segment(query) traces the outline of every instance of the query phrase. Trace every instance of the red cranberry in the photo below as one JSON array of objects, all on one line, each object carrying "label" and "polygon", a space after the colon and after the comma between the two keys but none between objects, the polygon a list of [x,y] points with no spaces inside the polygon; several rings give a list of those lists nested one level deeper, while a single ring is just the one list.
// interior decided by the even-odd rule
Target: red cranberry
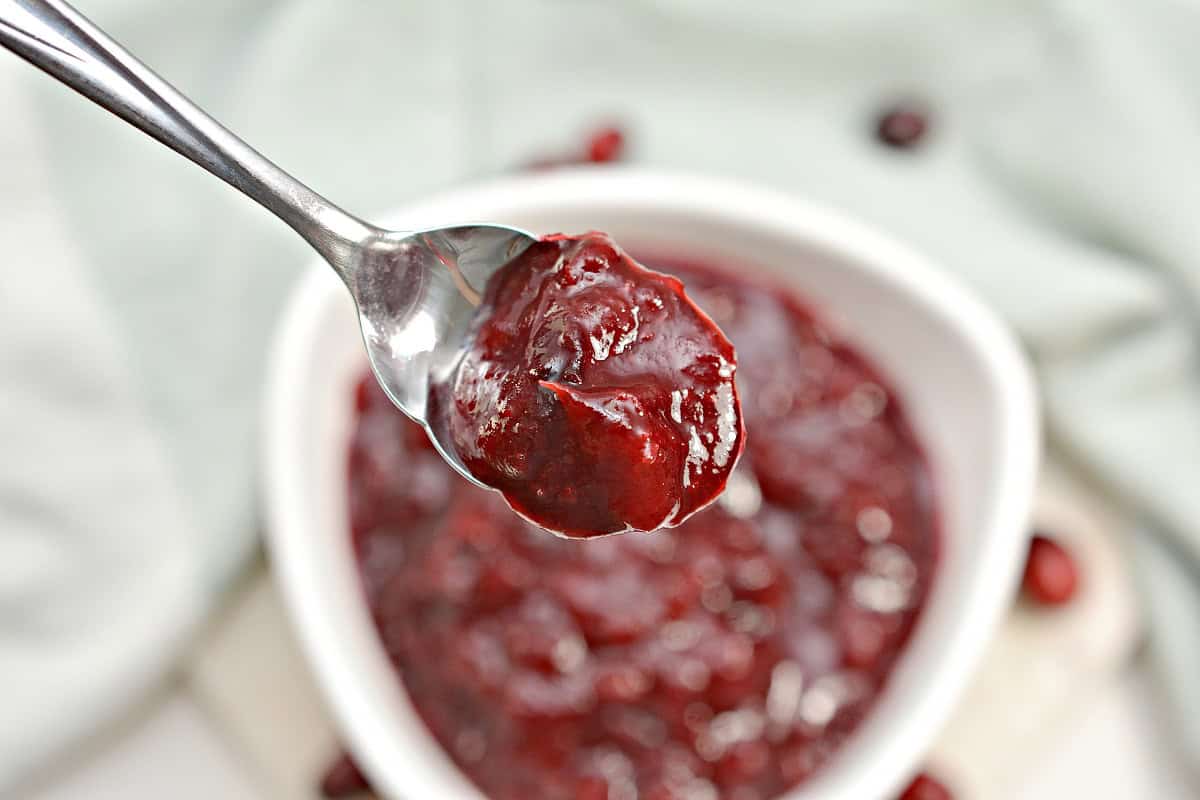
[{"label": "red cranberry", "polygon": [[1030,545],[1023,577],[1023,589],[1026,595],[1041,604],[1054,606],[1066,604],[1075,596],[1078,586],[1078,568],[1072,555],[1053,539],[1035,533]]},{"label": "red cranberry", "polygon": [[953,800],[953,794],[941,783],[925,773],[920,773],[900,796],[899,800]]},{"label": "red cranberry", "polygon": [[625,145],[625,134],[617,127],[608,127],[597,130],[589,137],[587,145],[587,161],[594,163],[610,163],[620,159]]},{"label": "red cranberry", "polygon": [[603,127],[595,130],[586,138],[582,149],[560,155],[536,159],[526,164],[524,168],[533,171],[541,171],[581,164],[599,164],[612,163],[622,159],[626,145],[626,135],[619,127]]},{"label": "red cranberry", "polygon": [[373,394],[376,390],[375,385],[375,380],[372,374],[369,373],[361,378],[356,386],[355,395],[355,408],[360,413],[367,411],[371,407],[373,400]]},{"label": "red cranberry", "polygon": [[929,120],[925,113],[915,108],[898,106],[887,110],[878,117],[876,125],[876,135],[879,141],[887,146],[899,149],[909,149],[915,147],[922,139],[926,133],[929,125]]},{"label": "red cranberry", "polygon": [[341,754],[327,770],[321,781],[320,788],[321,794],[327,798],[344,798],[368,791],[370,786],[351,757],[347,754]]}]

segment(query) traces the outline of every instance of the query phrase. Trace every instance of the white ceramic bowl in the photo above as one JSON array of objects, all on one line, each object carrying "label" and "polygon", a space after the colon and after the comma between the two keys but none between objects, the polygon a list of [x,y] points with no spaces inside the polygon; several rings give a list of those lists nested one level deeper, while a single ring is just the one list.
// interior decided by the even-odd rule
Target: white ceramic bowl
[{"label": "white ceramic bowl", "polygon": [[[632,170],[603,168],[517,177],[455,191],[412,205],[381,220],[396,229],[479,221],[511,224],[538,233],[605,230],[626,247],[760,269],[804,296],[880,367],[899,394],[932,463],[942,513],[944,549],[924,612],[878,704],[837,757],[813,780],[786,796],[798,800],[868,800],[893,794],[916,769],[974,668],[999,618],[1009,603],[1024,549],[1039,449],[1038,414],[1029,371],[1011,336],[987,309],[924,258],[858,223],[789,196],[717,180]],[[366,364],[349,297],[327,266],[314,262],[292,298],[277,332],[265,405],[265,489],[272,560],[297,632],[348,744],[378,790],[387,798],[448,800],[480,797],[425,731],[385,655],[364,603],[350,544],[346,498],[346,449],[352,417],[354,383]]]}]

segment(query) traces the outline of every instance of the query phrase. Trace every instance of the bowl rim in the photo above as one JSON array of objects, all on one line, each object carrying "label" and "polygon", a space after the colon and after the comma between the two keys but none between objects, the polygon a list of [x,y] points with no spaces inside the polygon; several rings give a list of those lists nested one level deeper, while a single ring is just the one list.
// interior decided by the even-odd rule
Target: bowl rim
[{"label": "bowl rim", "polygon": [[[748,229],[775,230],[846,259],[939,315],[970,343],[971,352],[995,379],[1000,430],[993,507],[976,559],[987,564],[958,598],[959,616],[974,619],[976,624],[955,626],[945,639],[945,654],[929,677],[939,688],[916,697],[901,730],[878,744],[871,767],[832,786],[825,770],[784,798],[864,798],[884,796],[908,778],[961,695],[1004,611],[1019,578],[1041,449],[1040,416],[1031,370],[1012,334],[992,311],[928,258],[857,220],[794,195],[730,179],[632,167],[581,168],[504,177],[439,192],[381,216],[386,221],[404,220],[409,227],[476,221],[454,217],[454,207],[495,208],[498,214],[555,206],[594,210],[651,206],[662,212],[716,215]],[[279,410],[289,401],[294,375],[304,362],[307,327],[335,284],[325,264],[314,256],[289,298],[273,339],[262,409],[262,467],[268,551],[293,627],[336,721],[366,773],[383,789],[405,797],[403,784],[387,766],[381,737],[387,726],[383,710],[355,683],[356,656],[329,645],[340,635],[316,587],[302,585],[303,537],[286,533],[298,525],[290,505],[292,496],[280,486],[294,447]]]}]

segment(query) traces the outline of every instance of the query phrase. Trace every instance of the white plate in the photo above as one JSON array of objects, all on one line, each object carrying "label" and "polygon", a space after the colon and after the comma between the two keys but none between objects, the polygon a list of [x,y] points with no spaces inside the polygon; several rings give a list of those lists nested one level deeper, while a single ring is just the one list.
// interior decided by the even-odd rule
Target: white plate
[{"label": "white plate", "polygon": [[[791,197],[725,181],[624,169],[590,169],[512,178],[449,193],[391,214],[384,221],[399,229],[484,220],[514,225],[537,233],[602,229],[633,250],[664,252],[762,271],[795,288],[880,367],[899,394],[933,466],[943,520],[943,553],[925,610],[883,696],[853,738],[821,773],[787,797],[808,800],[860,800],[884,797],[902,786],[932,742],[971,673],[1009,600],[1022,559],[1040,448],[1037,411],[1029,370],[1010,335],[990,312],[921,256],[856,223]],[[480,797],[426,732],[389,665],[362,598],[348,533],[345,487],[345,453],[352,411],[352,386],[365,364],[349,299],[328,268],[315,263],[288,305],[273,353],[265,411],[265,487],[272,557],[296,630],[348,742],[380,793],[409,800]]]}]

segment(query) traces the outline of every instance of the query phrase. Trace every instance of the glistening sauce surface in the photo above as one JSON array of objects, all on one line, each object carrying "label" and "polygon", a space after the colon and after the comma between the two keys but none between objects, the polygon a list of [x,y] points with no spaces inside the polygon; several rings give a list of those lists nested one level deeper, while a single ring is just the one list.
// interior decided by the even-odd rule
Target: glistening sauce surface
[{"label": "glistening sauce surface", "polygon": [[713,322],[690,301],[678,279],[643,267],[623,252],[607,235],[595,232],[578,236],[550,235],[530,246],[491,277],[464,359],[450,384],[434,388],[430,406],[445,409],[451,442],[469,471],[484,484],[500,490],[514,509],[545,528],[575,538],[676,526],[719,496],[742,451],[744,436],[736,388],[734,348]]},{"label": "glistening sauce surface", "polygon": [[806,780],[835,754],[874,704],[923,606],[936,559],[938,534],[928,466],[885,379],[786,293],[748,282],[734,271],[649,261],[682,277],[690,295],[724,330],[736,347],[747,448],[723,498],[674,529],[581,541],[557,540],[517,518],[498,495],[473,487],[452,473],[368,378],[359,389],[359,415],[348,455],[353,533],[365,585],[379,633],[422,718],[466,775],[493,800],[706,800],[767,800]]}]

